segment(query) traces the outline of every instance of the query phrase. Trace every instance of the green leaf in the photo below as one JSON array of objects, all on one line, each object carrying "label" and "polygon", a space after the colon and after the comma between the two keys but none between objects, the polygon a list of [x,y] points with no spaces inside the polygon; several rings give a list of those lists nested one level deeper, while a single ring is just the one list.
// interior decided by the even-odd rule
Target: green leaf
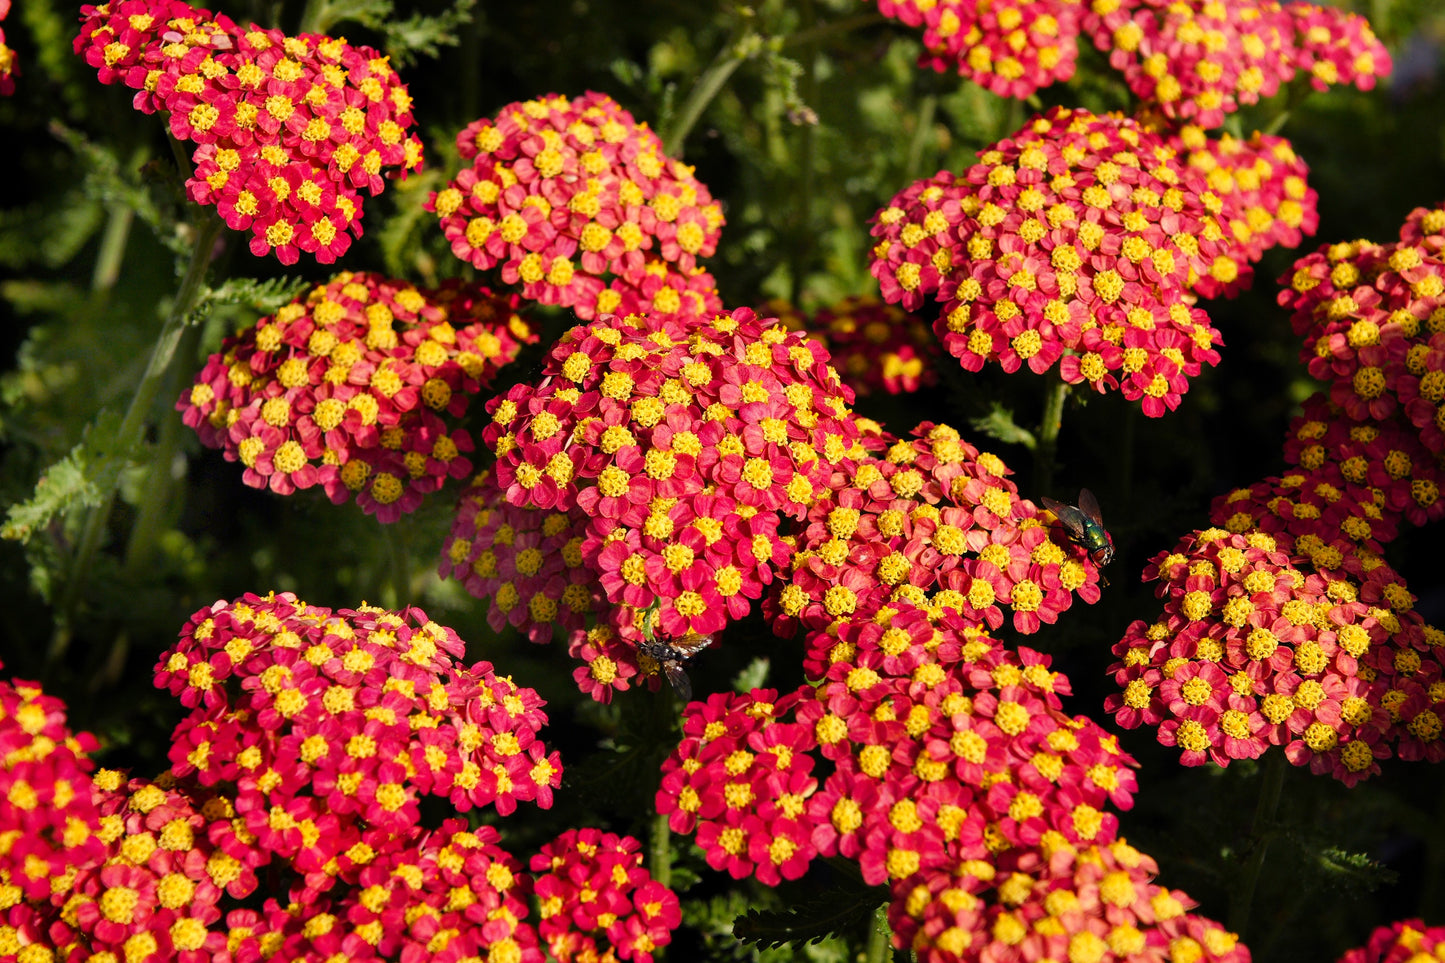
[{"label": "green leaf", "polygon": [[763,686],[768,676],[771,666],[770,659],[763,657],[758,657],[750,661],[747,666],[734,677],[732,684],[734,691],[741,693],[746,693]]},{"label": "green leaf", "polygon": [[42,474],[30,499],[10,506],[4,524],[0,526],[0,538],[25,543],[38,530],[48,526],[55,519],[77,510],[99,506],[113,486],[122,463],[98,454],[92,440],[96,432],[87,432],[88,437]]},{"label": "green leaf", "polygon": [[888,899],[887,890],[881,887],[840,887],[830,891],[817,894],[785,910],[775,911],[750,910],[735,920],[733,934],[740,940],[768,947],[776,947],[788,944],[817,943],[831,936],[843,937],[868,925],[875,910]]},{"label": "green leaf", "polygon": [[386,49],[398,67],[404,67],[422,58],[432,58],[437,56],[443,46],[456,46],[459,42],[459,29],[473,21],[472,10],[477,0],[457,0],[452,8],[436,16],[415,14],[404,20],[389,20],[380,26],[386,37]]},{"label": "green leaf", "polygon": [[970,423],[974,429],[1004,443],[1021,445],[1031,451],[1035,449],[1037,441],[1033,433],[1017,425],[1010,410],[998,402],[994,402],[989,413],[984,416],[972,419]]},{"label": "green leaf", "polygon": [[211,288],[201,296],[193,313],[192,323],[197,323],[218,307],[233,305],[245,306],[261,314],[270,314],[295,299],[311,286],[311,282],[301,278],[283,277],[263,279],[241,277],[228,279],[218,286]]}]

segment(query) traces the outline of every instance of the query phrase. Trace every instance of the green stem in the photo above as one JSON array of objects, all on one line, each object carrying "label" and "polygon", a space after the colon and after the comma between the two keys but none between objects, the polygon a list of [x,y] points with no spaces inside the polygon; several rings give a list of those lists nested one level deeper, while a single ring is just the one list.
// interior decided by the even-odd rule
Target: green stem
[{"label": "green stem", "polygon": [[1035,489],[1040,492],[1050,491],[1052,487],[1058,436],[1061,428],[1064,403],[1071,386],[1060,379],[1053,379],[1045,397],[1044,409],[1036,436],[1035,459]]},{"label": "green stem", "polygon": [[91,286],[93,291],[107,291],[113,288],[118,279],[135,213],[129,206],[115,205],[110,210],[105,230],[101,240],[92,276]]},{"label": "green stem", "polygon": [[[207,213],[197,229],[190,260],[169,313],[157,338],[147,365],[115,437],[113,449],[108,458],[129,459],[140,442],[152,409],[201,291],[213,248],[223,223],[212,213]],[[56,624],[48,653],[49,662],[55,663],[65,654],[73,634],[77,611],[90,567],[103,539],[116,494],[117,481],[112,483],[88,514],[56,612]]]},{"label": "green stem", "polygon": [[820,24],[790,34],[783,40],[782,47],[786,49],[801,45],[816,43],[843,34],[867,27],[883,24],[887,20],[880,13],[873,12],[859,14]]},{"label": "green stem", "polygon": [[672,853],[670,843],[670,829],[667,815],[660,813],[655,813],[651,822],[649,848],[649,871],[653,879],[665,887],[670,887],[672,863]]},{"label": "green stem", "polygon": [[749,39],[755,41],[759,39],[755,33],[740,40],[732,40],[719,51],[713,61],[695,83],[682,107],[663,138],[664,151],[669,157],[680,158],[683,143],[707,106],[722,89],[731,75],[758,47],[757,42],[749,43]]},{"label": "green stem", "polygon": [[411,571],[406,533],[400,528],[405,522],[404,516],[395,522],[382,526],[383,537],[387,547],[389,578],[388,592],[393,596],[388,603],[388,608],[397,609],[410,604],[411,586]]},{"label": "green stem", "polygon": [[891,938],[892,932],[887,919],[887,904],[879,906],[874,913],[870,928],[864,957],[865,963],[883,963],[891,957]]},{"label": "green stem", "polygon": [[938,104],[937,94],[927,94],[920,100],[916,121],[916,127],[909,144],[905,162],[903,183],[910,183],[919,177],[923,151],[933,131],[934,120]]},{"label": "green stem", "polygon": [[[809,272],[813,250],[814,232],[812,228],[812,200],[814,185],[815,124],[804,124],[801,131],[797,225],[798,229],[791,247],[791,301],[795,308],[801,308],[806,278]],[[804,71],[800,86],[800,95],[804,104],[813,105],[818,97],[817,62],[817,49],[815,44],[808,44],[800,56]],[[817,20],[814,0],[802,0],[803,23],[811,25]]]},{"label": "green stem", "polygon": [[305,33],[325,33],[334,21],[334,17],[328,0],[308,0],[300,18],[299,31]]},{"label": "green stem", "polygon": [[1282,750],[1272,750],[1266,754],[1261,782],[1260,794],[1250,828],[1251,850],[1238,885],[1231,895],[1227,926],[1236,934],[1243,934],[1248,924],[1257,886],[1264,864],[1282,791],[1287,760]]},{"label": "green stem", "polygon": [[[168,519],[177,506],[172,494],[175,486],[171,468],[181,443],[184,425],[179,418],[171,417],[161,421],[150,457],[149,476],[142,490],[133,525],[128,539],[125,562],[127,584],[137,584],[151,565],[161,533],[167,526]],[[176,355],[182,359],[195,360],[201,337],[201,327],[194,325],[187,325],[177,346]],[[168,397],[178,397],[184,367],[173,365],[167,373],[161,393]]]}]

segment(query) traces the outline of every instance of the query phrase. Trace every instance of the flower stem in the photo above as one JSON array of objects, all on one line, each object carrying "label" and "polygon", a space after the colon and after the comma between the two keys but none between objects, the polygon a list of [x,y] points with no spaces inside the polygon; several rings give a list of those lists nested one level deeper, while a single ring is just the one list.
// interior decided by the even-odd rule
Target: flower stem
[{"label": "flower stem", "polygon": [[670,829],[667,815],[660,813],[654,813],[650,829],[649,854],[649,870],[652,878],[664,887],[670,887],[672,857],[670,842]]},{"label": "flower stem", "polygon": [[1061,428],[1064,403],[1071,386],[1065,381],[1054,379],[1046,393],[1044,408],[1036,435],[1035,460],[1035,487],[1038,492],[1048,492],[1052,487],[1058,436]]},{"label": "flower stem", "polygon": [[[141,439],[153,406],[200,294],[213,249],[222,226],[218,218],[208,213],[197,227],[190,260],[169,313],[157,338],[144,373],[132,397],[106,459],[130,459]],[[88,513],[57,608],[55,626],[48,653],[49,662],[55,663],[66,653],[73,634],[78,608],[89,570],[103,539],[115,499],[119,476],[117,472],[97,504]]]},{"label": "flower stem", "polygon": [[865,963],[882,963],[891,958],[891,930],[887,918],[887,904],[885,903],[875,910],[871,923],[864,957]]},{"label": "flower stem", "polygon": [[759,35],[750,34],[739,40],[732,40],[719,51],[713,61],[695,83],[687,98],[663,138],[664,153],[670,157],[679,159],[683,143],[707,106],[722,89],[734,71],[759,49]]},{"label": "flower stem", "polygon": [[392,609],[400,609],[411,604],[411,571],[408,549],[409,540],[401,526],[407,521],[404,516],[395,522],[381,526],[388,556],[389,592],[393,596],[389,601],[388,607]]},{"label": "flower stem", "polygon": [[782,47],[788,49],[799,45],[815,43],[839,35],[885,23],[887,18],[876,12],[862,13],[845,17],[811,26],[788,35],[783,41]]},{"label": "flower stem", "polygon": [[905,162],[903,182],[910,183],[919,178],[924,149],[933,132],[933,126],[938,104],[937,94],[927,94],[921,98],[916,118],[916,126],[909,144]]},{"label": "flower stem", "polygon": [[1282,791],[1287,760],[1282,750],[1272,750],[1266,754],[1261,781],[1260,794],[1250,828],[1251,850],[1238,886],[1232,891],[1228,916],[1228,928],[1236,934],[1242,934],[1248,924],[1256,889],[1264,864]]}]

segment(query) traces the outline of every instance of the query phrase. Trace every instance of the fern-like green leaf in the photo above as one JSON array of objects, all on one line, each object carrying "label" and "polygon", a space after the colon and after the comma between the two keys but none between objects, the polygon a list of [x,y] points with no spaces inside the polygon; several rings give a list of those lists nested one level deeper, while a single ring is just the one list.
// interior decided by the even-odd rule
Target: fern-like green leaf
[{"label": "fern-like green leaf", "polygon": [[1019,426],[1014,420],[1012,412],[1001,404],[995,402],[986,416],[972,419],[970,423],[972,428],[1004,443],[1021,445],[1031,451],[1038,445],[1033,433]]},{"label": "fern-like green leaf", "polygon": [[821,893],[786,910],[774,911],[751,910],[734,921],[733,935],[740,940],[766,947],[776,947],[788,944],[817,943],[829,937],[856,933],[870,921],[874,912],[887,898],[886,890],[879,888],[849,888],[841,892]]},{"label": "fern-like green leaf", "polygon": [[220,285],[210,289],[200,298],[193,314],[193,321],[200,321],[211,311],[219,307],[233,305],[243,306],[263,314],[271,314],[284,305],[294,300],[312,284],[300,278],[284,277],[261,279],[241,277],[228,279]]}]

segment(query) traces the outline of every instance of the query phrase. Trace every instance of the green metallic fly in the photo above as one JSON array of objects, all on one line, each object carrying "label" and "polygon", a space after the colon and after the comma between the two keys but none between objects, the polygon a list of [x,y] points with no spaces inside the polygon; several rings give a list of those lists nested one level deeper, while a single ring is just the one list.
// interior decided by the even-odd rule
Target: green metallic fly
[{"label": "green metallic fly", "polygon": [[1044,496],[1040,500],[1063,524],[1070,541],[1086,549],[1091,559],[1100,567],[1107,565],[1113,558],[1115,551],[1112,537],[1104,527],[1098,502],[1090,490],[1082,489],[1079,494],[1078,506],[1069,505]]}]

